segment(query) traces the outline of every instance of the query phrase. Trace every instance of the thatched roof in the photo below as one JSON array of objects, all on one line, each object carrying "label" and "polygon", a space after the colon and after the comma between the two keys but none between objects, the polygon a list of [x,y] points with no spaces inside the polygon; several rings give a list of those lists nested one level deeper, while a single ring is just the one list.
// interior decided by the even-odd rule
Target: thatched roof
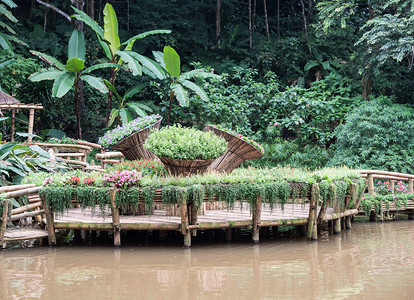
[{"label": "thatched roof", "polygon": [[2,91],[0,91],[0,105],[5,104],[20,104],[21,102],[13,97]]}]

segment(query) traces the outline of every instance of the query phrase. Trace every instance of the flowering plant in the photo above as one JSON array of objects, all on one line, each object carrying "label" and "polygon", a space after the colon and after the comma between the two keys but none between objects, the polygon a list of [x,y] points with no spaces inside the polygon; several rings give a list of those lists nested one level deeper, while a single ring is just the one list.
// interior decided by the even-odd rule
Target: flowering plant
[{"label": "flowering plant", "polygon": [[[391,186],[389,181],[378,181],[376,186],[374,188],[375,193],[384,195],[392,193],[392,191]],[[402,181],[398,181],[397,183],[398,184],[394,186],[394,192],[397,193],[407,193],[407,187]]]},{"label": "flowering plant", "polygon": [[106,185],[119,189],[123,188],[125,189],[133,186],[137,186],[139,185],[142,178],[142,176],[140,172],[136,170],[128,171],[125,170],[120,172],[116,171],[111,171],[104,176],[103,181]]},{"label": "flowering plant", "polygon": [[95,179],[89,176],[89,177],[83,179],[84,184],[88,186],[94,186],[95,184]]},{"label": "flowering plant", "polygon": [[98,142],[104,149],[108,149],[112,146],[117,144],[121,140],[127,137],[132,134],[136,133],[149,126],[157,122],[163,118],[159,115],[154,115],[147,116],[135,119],[132,121],[124,125],[115,127],[114,129],[107,131],[103,137],[99,138]]},{"label": "flowering plant", "polygon": [[133,170],[137,170],[141,172],[142,176],[163,176],[167,175],[164,165],[160,161],[156,161],[145,159],[140,159],[142,160],[127,161],[120,163],[115,164],[107,169],[110,171],[118,171],[120,172],[126,170],[130,171]]},{"label": "flowering plant", "polygon": [[214,128],[216,128],[224,131],[241,139],[245,141],[253,146],[263,154],[264,154],[264,148],[258,143],[253,140],[238,133],[233,130],[226,128],[223,127],[219,125],[209,125],[212,126]]},{"label": "flowering plant", "polygon": [[66,182],[69,184],[74,185],[74,186],[79,184],[80,182],[80,178],[75,176],[71,176],[67,178]]}]

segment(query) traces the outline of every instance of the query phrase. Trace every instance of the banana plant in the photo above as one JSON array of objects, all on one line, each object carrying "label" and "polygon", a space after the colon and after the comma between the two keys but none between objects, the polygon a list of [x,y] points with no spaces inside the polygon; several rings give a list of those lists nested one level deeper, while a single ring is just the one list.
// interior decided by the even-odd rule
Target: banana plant
[{"label": "banana plant", "polygon": [[204,90],[194,82],[190,81],[193,77],[220,79],[221,77],[215,74],[206,72],[200,69],[189,71],[185,73],[181,73],[180,65],[181,65],[180,57],[176,51],[170,46],[164,46],[163,53],[159,52],[153,52],[154,56],[159,64],[161,65],[161,70],[163,70],[163,75],[162,79],[168,79],[170,83],[169,100],[169,107],[167,123],[169,126],[172,107],[172,103],[175,96],[181,106],[185,107],[189,106],[188,89],[192,90],[194,92],[204,101],[209,101],[208,96]]},{"label": "banana plant", "polygon": [[76,30],[74,30],[71,35],[68,46],[68,59],[65,64],[59,62],[56,58],[40,52],[34,51],[29,51],[34,55],[38,56],[42,60],[50,64],[52,67],[48,69],[42,69],[28,77],[31,81],[36,82],[46,80],[54,80],[52,91],[52,96],[55,97],[60,98],[66,95],[74,86],[75,111],[77,123],[77,129],[78,137],[82,139],[82,133],[80,119],[79,102],[80,98],[79,91],[79,85],[81,81],[84,81],[102,93],[108,93],[108,90],[102,79],[88,74],[95,70],[109,67],[118,67],[119,65],[112,63],[104,63],[98,64],[85,68],[86,54],[86,47],[83,32]]},{"label": "banana plant", "polygon": [[[151,75],[160,79],[163,78],[163,72],[157,63],[149,58],[131,50],[136,40],[141,39],[149,35],[160,34],[167,34],[171,32],[171,30],[154,30],[145,32],[134,36],[121,44],[118,29],[118,20],[114,9],[111,4],[107,3],[103,9],[104,23],[104,28],[100,26],[84,12],[72,6],[72,7],[76,13],[72,16],[78,20],[82,21],[86,24],[94,31],[101,46],[109,62],[118,64],[118,67],[112,67],[110,71],[110,77],[109,81],[112,86],[115,86],[115,83],[118,73],[121,69],[121,65],[125,66],[134,76],[142,75],[143,70]],[[113,90],[111,90],[108,95],[107,104],[107,122],[109,123],[110,114],[112,103]]]},{"label": "banana plant", "polygon": [[146,84],[140,84],[130,89],[122,96],[118,93],[115,87],[108,81],[104,79],[106,86],[113,92],[120,104],[119,108],[112,108],[108,125],[110,127],[117,118],[118,120],[117,124],[120,125],[121,123],[124,125],[129,122],[134,118],[132,117],[133,113],[137,114],[138,116],[143,117],[147,115],[144,110],[151,112],[153,111],[147,106],[137,102],[128,102],[126,101],[136,94],[140,92],[143,88],[147,86]]}]

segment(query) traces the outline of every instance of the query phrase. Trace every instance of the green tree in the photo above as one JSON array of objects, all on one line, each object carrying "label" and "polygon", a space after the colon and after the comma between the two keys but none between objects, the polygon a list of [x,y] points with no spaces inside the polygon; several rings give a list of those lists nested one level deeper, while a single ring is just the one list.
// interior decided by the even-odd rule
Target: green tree
[{"label": "green tree", "polygon": [[[161,79],[162,77],[162,73],[161,69],[156,62],[132,50],[134,44],[136,40],[141,39],[149,35],[160,34],[164,33],[167,34],[171,32],[170,30],[154,30],[145,32],[134,36],[122,43],[120,41],[117,16],[111,4],[107,3],[103,9],[104,21],[104,28],[100,27],[97,23],[84,12],[73,7],[72,7],[76,13],[73,17],[85,23],[94,31],[103,50],[107,58],[111,63],[115,63],[119,65],[118,67],[112,67],[110,70],[110,76],[109,83],[114,87],[118,72],[122,69],[120,65],[124,65],[134,76],[141,75],[143,70]],[[109,123],[112,101],[113,91],[110,89],[107,100],[107,124]],[[124,46],[122,51],[120,46]]]},{"label": "green tree", "polygon": [[170,46],[165,46],[162,53],[160,52],[154,52],[156,59],[162,66],[163,74],[161,78],[168,80],[170,84],[169,99],[169,106],[167,123],[169,126],[174,95],[181,106],[185,107],[189,106],[189,99],[187,89],[189,89],[196,93],[199,97],[205,101],[210,101],[205,91],[200,86],[189,80],[195,77],[206,78],[213,78],[218,79],[221,77],[215,74],[206,72],[202,69],[189,71],[185,73],[181,73],[181,62],[180,57],[176,51]]},{"label": "green tree", "polygon": [[70,38],[68,46],[68,59],[64,65],[55,58],[46,54],[35,51],[30,52],[44,61],[50,64],[53,68],[43,69],[29,76],[31,81],[54,80],[52,91],[52,96],[55,97],[60,98],[67,94],[73,87],[74,89],[75,111],[77,124],[77,132],[78,138],[82,138],[82,133],[79,106],[79,83],[83,80],[102,93],[107,93],[108,90],[102,79],[88,74],[97,69],[119,66],[117,64],[109,63],[104,63],[95,65],[85,68],[86,54],[86,47],[83,33],[77,30],[74,30]]}]

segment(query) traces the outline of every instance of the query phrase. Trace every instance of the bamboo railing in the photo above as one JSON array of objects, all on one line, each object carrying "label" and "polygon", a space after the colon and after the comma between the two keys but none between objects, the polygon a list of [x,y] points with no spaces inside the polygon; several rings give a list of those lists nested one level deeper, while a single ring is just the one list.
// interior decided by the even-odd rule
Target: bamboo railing
[{"label": "bamboo railing", "polygon": [[[23,185],[19,185],[3,187],[0,187],[0,193],[4,193],[3,195],[6,200],[2,202],[3,208],[3,213],[1,217],[0,240],[0,249],[5,239],[5,233],[7,229],[7,222],[14,221],[30,217],[34,217],[38,223],[42,225],[46,224],[46,220],[45,209],[41,200],[38,193],[41,187],[37,187],[33,184],[27,184]],[[9,206],[9,202],[7,199],[19,197],[23,196],[27,196],[29,204],[13,209]],[[26,238],[30,240],[30,237]]]},{"label": "bamboo railing", "polygon": [[[396,181],[401,181],[408,182],[408,193],[414,194],[413,185],[414,187],[414,175],[402,173],[385,171],[371,170],[359,170],[361,176],[367,178],[368,192],[369,196],[374,196],[374,179],[380,179],[389,180],[390,184],[391,191],[394,195],[395,191],[395,185]],[[398,212],[408,214],[410,219],[414,219],[414,201],[412,201],[406,205],[408,206],[398,208],[396,207],[389,207],[388,211]],[[384,219],[385,204],[380,206],[380,220],[383,221]]]}]

